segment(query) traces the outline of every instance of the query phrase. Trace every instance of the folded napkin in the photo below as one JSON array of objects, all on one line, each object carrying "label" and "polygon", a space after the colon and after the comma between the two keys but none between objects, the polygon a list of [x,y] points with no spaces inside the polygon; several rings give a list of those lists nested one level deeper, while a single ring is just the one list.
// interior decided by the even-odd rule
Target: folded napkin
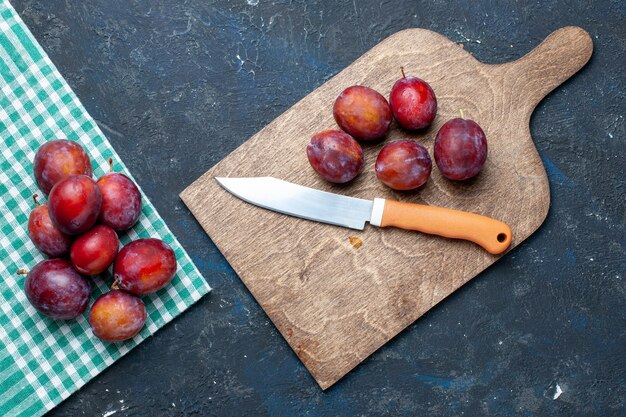
[{"label": "folded napkin", "polygon": [[[56,321],[41,315],[29,303],[23,290],[24,277],[16,274],[17,268],[31,268],[44,258],[30,241],[27,232],[28,216],[33,207],[32,194],[42,195],[34,181],[32,162],[37,148],[48,139],[65,138],[79,142],[91,156],[95,178],[108,171],[107,158],[113,158],[115,170],[131,176],[103,134],[7,0],[0,0],[0,286],[0,416],[39,416],[52,408],[211,290],[208,285],[148,199],[143,195],[143,212],[139,221],[130,232],[121,234],[120,239],[123,244],[141,237],[159,237],[175,250],[179,266],[177,273],[170,285],[154,294],[144,297],[148,315],[146,324],[140,333],[132,339],[121,343],[104,343],[95,337],[89,327],[87,312],[76,320]],[[111,275],[93,278],[95,284],[91,303],[112,284]]]}]

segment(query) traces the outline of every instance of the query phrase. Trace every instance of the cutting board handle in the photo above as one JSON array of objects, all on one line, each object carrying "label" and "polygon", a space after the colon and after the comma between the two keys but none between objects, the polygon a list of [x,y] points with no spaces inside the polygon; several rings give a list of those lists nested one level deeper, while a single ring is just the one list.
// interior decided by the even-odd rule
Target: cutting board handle
[{"label": "cutting board handle", "polygon": [[541,100],[555,88],[581,69],[590,59],[593,49],[593,43],[589,34],[580,27],[568,26],[552,32],[542,43],[518,60],[508,63],[491,66],[500,74],[515,92],[527,95],[527,103],[531,112]]}]

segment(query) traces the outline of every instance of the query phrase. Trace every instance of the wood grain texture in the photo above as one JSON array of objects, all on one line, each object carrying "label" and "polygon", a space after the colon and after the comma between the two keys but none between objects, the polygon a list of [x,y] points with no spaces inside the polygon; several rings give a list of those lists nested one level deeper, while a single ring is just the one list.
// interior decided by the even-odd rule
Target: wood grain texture
[{"label": "wood grain texture", "polygon": [[[534,232],[544,220],[550,207],[548,179],[529,132],[530,115],[542,98],[585,65],[592,53],[592,40],[582,28],[566,27],[551,34],[543,43],[518,61],[497,65],[482,64],[456,44],[435,32],[419,29],[406,30],[389,37],[261,130],[180,194],[187,205],[322,388],[329,387],[395,335],[458,288],[499,259],[474,244],[397,229],[382,229],[370,226],[361,232],[289,217],[247,204],[221,189],[212,177],[272,176],[319,189],[370,199],[375,197],[447,207],[483,214],[506,222],[513,229],[512,249]],[[403,65],[407,73],[428,80],[436,93],[439,106],[434,125],[416,135],[393,126],[384,143],[363,146],[367,161],[360,176],[348,186],[334,186],[320,179],[309,166],[304,148],[313,134],[336,126],[331,113],[334,99],[345,87],[356,84],[368,85],[387,96]],[[403,138],[413,138],[432,150],[435,133],[444,122],[459,115],[459,109],[482,126],[488,138],[489,154],[484,169],[475,180],[462,184],[446,181],[435,167],[430,181],[420,191],[399,193],[385,187],[376,179],[373,167],[377,153],[385,142]],[[356,249],[348,238],[357,236],[364,243]]]}]

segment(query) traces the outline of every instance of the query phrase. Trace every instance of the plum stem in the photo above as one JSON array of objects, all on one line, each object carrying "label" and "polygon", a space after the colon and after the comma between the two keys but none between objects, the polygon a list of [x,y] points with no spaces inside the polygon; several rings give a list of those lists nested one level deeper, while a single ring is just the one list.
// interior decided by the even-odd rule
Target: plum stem
[{"label": "plum stem", "polygon": [[109,166],[109,170],[110,168],[109,172],[113,172],[113,160],[110,156],[108,159]]},{"label": "plum stem", "polygon": [[465,119],[464,113],[462,109],[458,110],[460,111],[461,118],[464,119]]},{"label": "plum stem", "polygon": [[111,288],[115,290],[119,290],[119,279],[116,278],[111,286]]},{"label": "plum stem", "polygon": [[29,270],[24,268],[20,268],[22,269],[18,269],[17,272],[18,275],[27,275],[29,272]]},{"label": "plum stem", "polygon": [[400,68],[403,78],[406,78],[405,71],[404,72],[404,67],[401,66]]},{"label": "plum stem", "polygon": [[32,198],[33,198],[34,203],[35,207],[38,207],[40,205],[37,200],[38,196],[39,195],[35,193]]}]

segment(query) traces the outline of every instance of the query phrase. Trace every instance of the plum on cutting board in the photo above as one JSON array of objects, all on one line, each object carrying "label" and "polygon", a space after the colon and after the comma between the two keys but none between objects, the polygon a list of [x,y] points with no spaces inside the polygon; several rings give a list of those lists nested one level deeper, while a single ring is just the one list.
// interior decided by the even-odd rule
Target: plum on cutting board
[{"label": "plum on cutting board", "polygon": [[427,150],[422,145],[410,140],[399,140],[385,145],[381,150],[377,158],[375,165],[376,174],[379,180],[389,187],[396,190],[411,190],[420,187],[427,181],[430,176],[432,168],[432,162]]},{"label": "plum on cutting board", "polygon": [[367,141],[375,140],[384,137],[388,131],[393,118],[391,109],[386,99],[379,93],[368,87],[356,85],[346,88],[338,97],[334,103],[333,112],[334,118],[341,129],[353,137],[360,140]]},{"label": "plum on cutting board", "polygon": [[436,136],[434,147],[434,155],[436,163],[442,175],[451,180],[464,180],[469,179],[477,175],[481,170],[486,160],[488,149],[486,135],[480,126],[472,120],[461,118],[456,118],[446,122],[440,129]]},{"label": "plum on cutting board", "polygon": [[306,149],[308,159],[312,167],[321,177],[330,182],[337,183],[345,183],[350,181],[356,177],[362,168],[364,160],[364,154],[362,148],[356,140],[346,133],[338,130],[328,130],[319,133],[312,137]]},{"label": "plum on cutting board", "polygon": [[401,69],[403,77],[398,80],[393,86],[390,94],[389,103],[395,118],[399,125],[408,130],[416,130],[428,127],[433,121],[437,113],[437,102],[435,94],[433,90],[429,84],[423,80],[413,76],[406,76],[402,67]]}]

